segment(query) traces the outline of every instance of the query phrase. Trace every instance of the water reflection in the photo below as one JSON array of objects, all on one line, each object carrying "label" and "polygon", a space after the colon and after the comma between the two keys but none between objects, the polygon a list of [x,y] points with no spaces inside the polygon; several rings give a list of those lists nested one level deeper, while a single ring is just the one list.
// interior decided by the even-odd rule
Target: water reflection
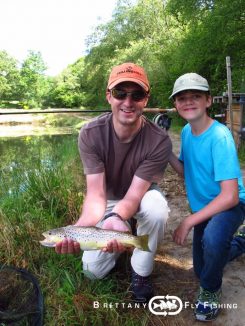
[{"label": "water reflection", "polygon": [[30,124],[18,124],[16,125],[0,125],[0,140],[3,136],[4,138],[8,137],[13,138],[27,136],[35,136],[52,135],[69,134],[74,133],[74,128],[68,127],[52,127],[50,126],[48,127],[44,125],[37,125],[37,126]]},{"label": "water reflection", "polygon": [[20,191],[25,191],[26,183],[29,173],[34,171],[38,173],[40,169],[50,170],[66,164],[66,160],[71,158],[79,161],[79,156],[77,146],[77,133],[70,134],[33,136],[28,136],[13,138],[0,138],[0,179],[1,185],[0,195],[13,194]]}]

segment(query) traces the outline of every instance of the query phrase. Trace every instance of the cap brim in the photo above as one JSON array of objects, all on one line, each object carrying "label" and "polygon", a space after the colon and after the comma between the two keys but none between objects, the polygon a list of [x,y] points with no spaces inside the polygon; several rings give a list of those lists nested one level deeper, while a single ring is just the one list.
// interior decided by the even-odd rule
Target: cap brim
[{"label": "cap brim", "polygon": [[118,79],[110,84],[109,86],[108,84],[108,89],[110,90],[117,85],[123,82],[133,82],[137,84],[143,88],[144,90],[148,92],[149,91],[149,87],[146,84],[139,80],[134,78],[131,78],[127,77],[129,78],[124,78]]},{"label": "cap brim", "polygon": [[169,99],[174,98],[172,97],[179,93],[186,90],[199,90],[201,91],[208,92],[210,91],[208,87],[202,86],[191,86],[187,87],[183,87],[178,89],[177,91],[173,92],[169,98]]}]

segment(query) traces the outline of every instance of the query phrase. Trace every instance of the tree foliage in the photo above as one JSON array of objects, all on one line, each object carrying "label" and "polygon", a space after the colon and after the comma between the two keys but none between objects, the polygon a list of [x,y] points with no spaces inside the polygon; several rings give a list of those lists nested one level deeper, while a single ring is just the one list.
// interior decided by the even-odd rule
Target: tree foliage
[{"label": "tree foliage", "polygon": [[29,51],[28,55],[22,64],[20,72],[21,79],[20,88],[20,100],[27,105],[31,107],[38,107],[42,106],[43,99],[48,89],[48,82],[46,77],[44,73],[46,69],[46,66],[43,60],[40,52]]},{"label": "tree foliage", "polygon": [[84,71],[88,83],[93,91],[92,104],[101,105],[109,72],[112,66],[127,61],[132,61],[144,66],[148,74],[152,86],[151,91],[152,95],[149,106],[166,106],[171,105],[168,99],[175,79],[180,75],[187,72],[194,71],[208,78],[214,94],[218,95],[226,90],[226,73],[225,60],[226,56],[230,56],[233,64],[232,72],[234,91],[240,92],[242,81],[245,77],[243,64],[245,52],[244,46],[245,42],[244,24],[245,20],[245,1],[237,0],[230,2],[223,0],[171,0],[167,1],[157,0],[138,0],[134,6],[129,6],[128,1],[121,0],[116,7],[112,21],[98,27],[88,40],[89,51],[85,59],[85,66]]},{"label": "tree foliage", "polygon": [[19,72],[17,65],[17,61],[13,58],[5,51],[0,51],[0,93],[1,95],[0,100],[15,100],[17,97],[17,92],[19,84],[20,77]]},{"label": "tree foliage", "polygon": [[[172,52],[177,64],[177,71],[181,71],[182,66],[184,72],[188,70],[196,71],[205,76],[210,81],[214,95],[220,93],[226,90],[226,73],[225,60],[226,56],[230,56],[233,64],[232,70],[233,84],[234,90],[238,92],[241,91],[241,82],[244,77],[244,66],[243,66],[245,51],[244,47],[245,41],[244,26],[245,28],[245,5],[244,1],[238,0],[231,2],[225,0],[205,1],[180,0],[180,1],[173,0],[168,3],[168,10],[180,21],[182,26],[186,26],[188,30],[178,47],[177,51]],[[188,7],[189,3],[197,3],[193,11],[193,15],[190,15]],[[182,8],[178,12],[177,7]]]},{"label": "tree foliage", "polygon": [[[173,104],[168,100],[175,79],[182,74],[188,72],[196,72],[206,77],[209,81],[214,95],[219,95],[226,90],[226,68],[225,64],[226,56],[230,56],[232,64],[232,79],[234,92],[245,92],[244,86],[245,34],[245,2],[241,0],[230,1],[226,0],[118,0],[111,20],[107,23],[98,25],[87,39],[87,55],[69,66],[55,78],[48,78],[44,76],[45,66],[39,53],[30,52],[28,57],[24,62],[19,71],[14,59],[9,57],[6,53],[0,55],[0,87],[2,99],[13,97],[19,90],[19,98],[30,103],[46,106],[71,107],[84,106],[95,108],[103,108],[108,105],[105,99],[105,94],[108,77],[112,66],[128,61],[137,63],[143,66],[148,74],[151,85],[151,97],[149,106],[156,107],[165,107]],[[9,71],[8,78],[1,73],[1,71]]]},{"label": "tree foliage", "polygon": [[60,107],[79,107],[84,103],[85,99],[83,80],[82,74],[83,70],[84,62],[83,58],[78,60],[75,64],[69,66],[59,75],[52,80],[52,86],[49,95],[46,100],[47,105],[51,106]]}]

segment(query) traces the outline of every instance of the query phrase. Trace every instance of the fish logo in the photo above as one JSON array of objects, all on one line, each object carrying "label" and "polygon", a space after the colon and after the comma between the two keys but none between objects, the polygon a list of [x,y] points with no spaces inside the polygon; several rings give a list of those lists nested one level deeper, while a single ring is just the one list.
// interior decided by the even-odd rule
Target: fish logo
[{"label": "fish logo", "polygon": [[177,315],[181,311],[183,307],[183,303],[179,297],[175,296],[166,295],[166,296],[153,296],[149,302],[148,307],[151,312],[152,313],[156,315],[161,315],[165,316],[170,315]]}]

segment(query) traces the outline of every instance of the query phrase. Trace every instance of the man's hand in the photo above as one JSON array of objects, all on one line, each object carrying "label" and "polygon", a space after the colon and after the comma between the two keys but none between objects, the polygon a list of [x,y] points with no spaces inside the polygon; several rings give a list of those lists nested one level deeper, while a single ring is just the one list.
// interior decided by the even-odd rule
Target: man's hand
[{"label": "man's hand", "polygon": [[[121,219],[116,216],[111,216],[104,221],[102,228],[105,229],[118,231],[123,232],[130,232],[129,228],[128,227]],[[121,243],[114,239],[115,240],[112,240],[107,243],[107,247],[103,248],[102,251],[111,253],[114,252],[122,252],[126,250],[126,248]]]},{"label": "man's hand", "polygon": [[77,242],[72,241],[74,240],[69,239],[65,239],[61,242],[57,243],[55,249],[56,253],[61,254],[76,254],[80,253],[80,244]]},{"label": "man's hand", "polygon": [[[80,248],[80,244],[79,243],[68,238],[69,239],[65,239],[58,243],[56,245],[55,249],[56,253],[61,254],[79,254],[81,250]],[[91,226],[91,223],[89,224],[84,223],[84,219],[80,218],[79,218],[77,222],[73,225],[76,226]]]},{"label": "man's hand", "polygon": [[[55,249],[56,253],[61,254],[79,254],[81,250],[80,248],[80,244],[79,243],[68,238],[69,239],[65,239],[58,243],[56,245]],[[74,225],[75,226],[83,226],[79,219]]]}]

